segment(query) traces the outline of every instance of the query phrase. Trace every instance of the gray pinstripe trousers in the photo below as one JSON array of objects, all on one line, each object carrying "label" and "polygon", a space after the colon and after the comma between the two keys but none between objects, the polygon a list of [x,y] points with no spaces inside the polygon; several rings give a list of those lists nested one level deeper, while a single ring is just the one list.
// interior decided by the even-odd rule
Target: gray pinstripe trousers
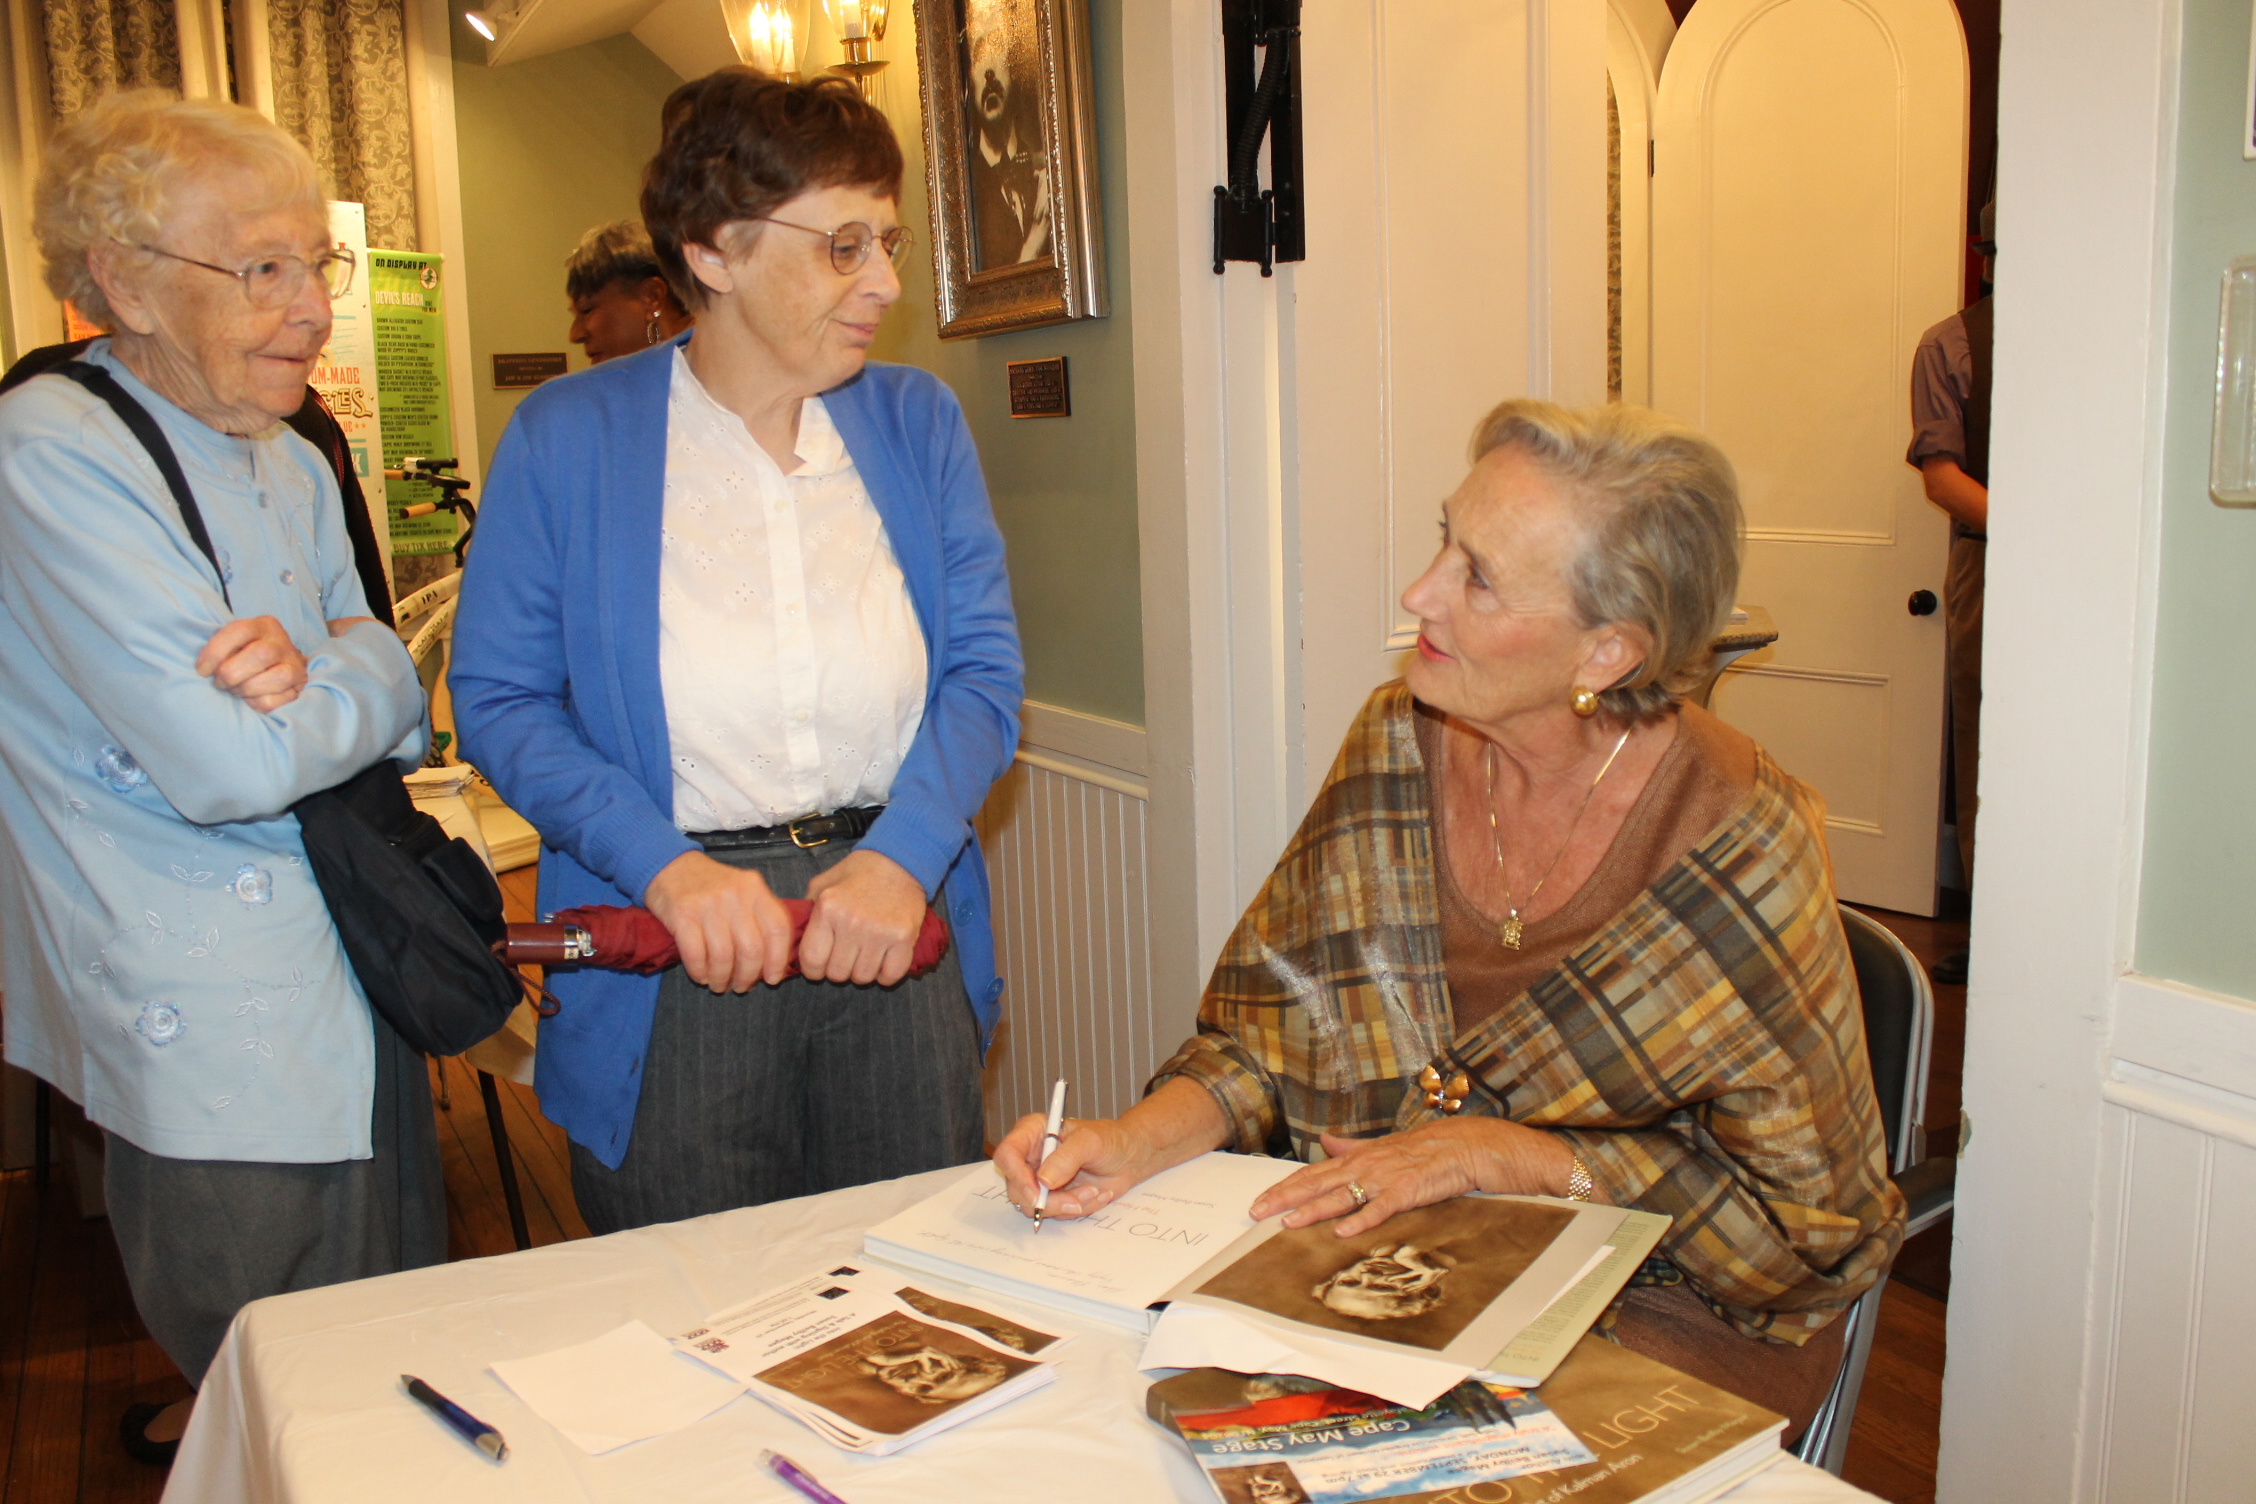
[{"label": "gray pinstripe trousers", "polygon": [[[887,989],[789,979],[776,988],[758,985],[746,994],[715,995],[675,968],[663,973],[629,1149],[615,1172],[576,1142],[571,1149],[573,1189],[583,1218],[596,1235],[815,1193],[977,1160],[983,1143],[976,1027],[953,946],[937,968]],[[854,849],[854,840],[834,840],[818,848],[717,849],[709,854],[732,866],[758,870],[781,897],[802,897],[810,880]]]}]

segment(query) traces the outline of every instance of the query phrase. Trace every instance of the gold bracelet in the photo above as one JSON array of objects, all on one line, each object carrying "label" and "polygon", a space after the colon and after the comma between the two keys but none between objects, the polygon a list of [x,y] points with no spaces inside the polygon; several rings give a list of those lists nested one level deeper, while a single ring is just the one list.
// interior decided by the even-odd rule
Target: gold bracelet
[{"label": "gold bracelet", "polygon": [[1578,1154],[1571,1156],[1571,1164],[1568,1176],[1567,1195],[1568,1199],[1579,1202],[1588,1202],[1594,1193],[1594,1180]]}]

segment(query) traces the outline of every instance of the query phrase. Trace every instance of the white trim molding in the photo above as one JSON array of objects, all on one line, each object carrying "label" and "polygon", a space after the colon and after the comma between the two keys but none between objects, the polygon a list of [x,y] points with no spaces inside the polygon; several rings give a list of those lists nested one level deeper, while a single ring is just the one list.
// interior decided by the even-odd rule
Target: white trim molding
[{"label": "white trim molding", "polygon": [[[2007,18],[1999,88],[1998,218],[2015,231],[2010,297],[1998,301],[1985,621],[1980,856],[1974,895],[1964,1098],[1972,1132],[1959,1165],[1937,1495],[1940,1504],[2028,1499],[2110,1504],[2233,1496],[2243,1488],[2182,1491],[2183,1397],[2208,1315],[2197,1286],[2210,1235],[2234,1220],[2216,1186],[2247,1188],[2246,1149],[2112,1100],[2191,1100],[2164,1081],[2115,1072],[2118,1059],[2193,1081],[2196,1063],[2140,1041],[2144,1023],[2187,1005],[2173,990],[2127,979],[2137,916],[2153,635],[2181,15],[2177,0],[2016,0]],[[2225,1383],[2203,1384],[2211,1417],[2245,1408]]]}]

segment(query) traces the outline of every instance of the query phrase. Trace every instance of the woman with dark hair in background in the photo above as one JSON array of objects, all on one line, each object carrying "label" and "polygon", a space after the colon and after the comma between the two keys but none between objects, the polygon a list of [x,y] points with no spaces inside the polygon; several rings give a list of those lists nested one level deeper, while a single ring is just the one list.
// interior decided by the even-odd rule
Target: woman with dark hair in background
[{"label": "woman with dark hair in background", "polygon": [[674,338],[694,324],[694,316],[682,304],[661,271],[646,230],[637,220],[621,220],[589,229],[567,260],[567,296],[573,317],[568,339],[582,347],[591,364],[644,349]]},{"label": "woman with dark hair in background", "polygon": [[[570,1134],[579,1208],[598,1233],[964,1163],[982,1153],[978,1058],[1000,1007],[984,866],[969,823],[1016,750],[1022,669],[1002,550],[969,432],[953,394],[929,373],[865,361],[910,242],[897,216],[903,159],[887,120],[841,78],[792,83],[729,67],[670,96],[641,202],[659,265],[699,318],[689,336],[539,388],[520,405],[497,451],[463,588],[451,685],[466,752],[544,836],[539,906],[645,903],[677,940],[682,963],[660,977],[562,971],[550,983],[565,1006],[540,1029],[541,1106]],[[935,971],[905,976],[929,901],[944,912],[954,944]],[[790,981],[790,930],[780,896],[814,900]]]}]

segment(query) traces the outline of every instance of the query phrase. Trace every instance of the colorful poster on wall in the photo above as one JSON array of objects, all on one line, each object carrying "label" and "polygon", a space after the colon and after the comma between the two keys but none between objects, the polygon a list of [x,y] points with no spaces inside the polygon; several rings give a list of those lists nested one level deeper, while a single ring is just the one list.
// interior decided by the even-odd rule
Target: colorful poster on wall
[{"label": "colorful poster on wall", "polygon": [[376,339],[369,285],[364,205],[333,201],[329,204],[331,243],[355,256],[356,272],[346,295],[332,300],[333,327],[310,380],[344,430],[362,495],[346,501],[367,508],[390,577],[389,522],[380,483],[382,444],[380,425]]},{"label": "colorful poster on wall", "polygon": [[[368,256],[381,410],[384,466],[395,469],[404,456],[453,457],[445,350],[441,260],[438,255],[373,249]],[[458,532],[456,515],[442,510],[414,519],[402,516],[404,507],[438,500],[437,489],[421,482],[392,480],[385,483],[393,550],[400,555],[436,555],[450,552]]]}]

